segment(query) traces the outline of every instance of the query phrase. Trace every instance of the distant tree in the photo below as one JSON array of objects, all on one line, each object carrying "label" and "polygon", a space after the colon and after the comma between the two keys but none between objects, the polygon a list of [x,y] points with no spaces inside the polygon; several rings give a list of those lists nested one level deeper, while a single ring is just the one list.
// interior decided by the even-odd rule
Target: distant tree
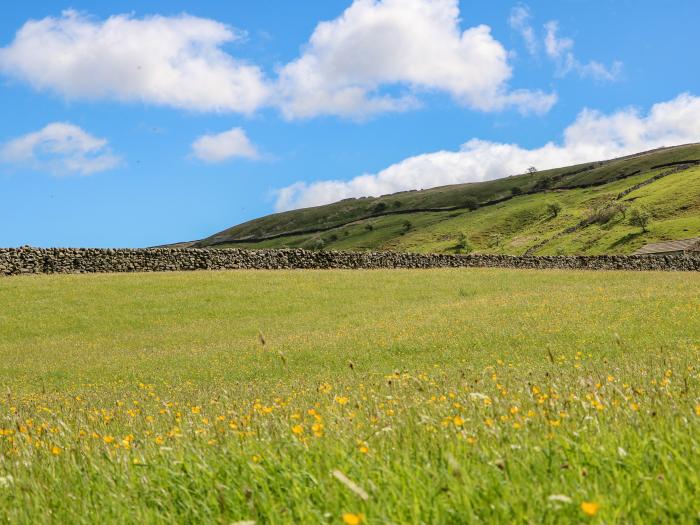
[{"label": "distant tree", "polygon": [[542,178],[537,181],[534,186],[534,190],[540,191],[548,189],[552,186],[552,180],[548,178]]},{"label": "distant tree", "polygon": [[626,214],[629,206],[627,203],[623,202],[615,202],[612,206],[616,213],[619,213],[623,218],[624,219],[626,218]]},{"label": "distant tree", "polygon": [[527,170],[528,173],[530,174],[534,174],[538,172],[537,168],[533,166],[530,166]]},{"label": "distant tree", "polygon": [[644,233],[648,232],[647,227],[651,219],[651,215],[648,210],[641,208],[634,208],[630,213],[629,224],[633,226],[640,227]]},{"label": "distant tree", "polygon": [[386,210],[387,206],[388,205],[384,202],[377,202],[373,207],[373,212],[376,213],[380,213]]},{"label": "distant tree", "polygon": [[464,201],[463,206],[467,209],[471,211],[473,211],[479,208],[479,203],[477,199],[473,197],[467,197]]},{"label": "distant tree", "polygon": [[510,190],[511,194],[514,196],[520,195],[523,193],[522,189],[518,186],[513,186]]},{"label": "distant tree", "polygon": [[562,206],[558,203],[548,203],[546,208],[548,213],[550,217],[555,218],[558,216],[562,209]]},{"label": "distant tree", "polygon": [[409,220],[405,220],[402,225],[404,233],[405,232],[407,232],[411,230],[412,228],[412,224]]},{"label": "distant tree", "polygon": [[338,240],[338,236],[336,233],[332,233],[326,240],[326,242],[334,242]]},{"label": "distant tree", "polygon": [[394,208],[400,208],[402,206],[402,202],[399,200],[395,200],[393,203]]},{"label": "distant tree", "polygon": [[320,251],[324,250],[326,242],[322,239],[318,239],[312,244],[312,249],[319,251]]}]

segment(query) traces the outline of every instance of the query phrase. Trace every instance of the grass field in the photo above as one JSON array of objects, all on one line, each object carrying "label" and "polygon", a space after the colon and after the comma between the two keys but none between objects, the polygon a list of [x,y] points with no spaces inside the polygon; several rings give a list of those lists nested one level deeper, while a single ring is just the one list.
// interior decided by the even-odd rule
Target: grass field
[{"label": "grass field", "polygon": [[515,523],[699,523],[700,515],[700,275],[684,273],[521,271],[479,269],[414,271],[258,271],[0,278],[0,522],[21,523]]}]

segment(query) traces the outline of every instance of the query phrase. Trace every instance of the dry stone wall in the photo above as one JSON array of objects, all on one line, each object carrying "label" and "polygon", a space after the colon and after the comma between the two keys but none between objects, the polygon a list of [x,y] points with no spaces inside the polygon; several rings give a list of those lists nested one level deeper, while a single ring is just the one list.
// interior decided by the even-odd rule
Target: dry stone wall
[{"label": "dry stone wall", "polygon": [[0,249],[0,275],[144,272],[243,269],[369,269],[392,268],[457,268],[490,267],[521,269],[633,270],[700,271],[700,255],[652,256],[529,256],[417,254],[412,253],[308,251],[297,249],[268,250],[214,249],[180,249],[170,248],[148,249],[45,249],[26,247]]}]

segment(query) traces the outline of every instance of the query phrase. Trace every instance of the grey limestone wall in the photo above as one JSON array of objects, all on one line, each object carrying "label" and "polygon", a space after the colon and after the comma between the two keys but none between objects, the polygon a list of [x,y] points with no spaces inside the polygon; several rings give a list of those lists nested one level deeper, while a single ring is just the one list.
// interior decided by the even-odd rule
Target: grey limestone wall
[{"label": "grey limestone wall", "polygon": [[0,249],[0,275],[141,272],[241,269],[350,269],[492,267],[522,269],[634,270],[700,271],[700,255],[648,256],[519,256],[494,255],[450,255],[383,252],[356,252],[308,251],[297,249],[269,250],[214,249],[183,249],[169,248],[147,249],[69,249],[59,248],[45,249],[25,247]]}]

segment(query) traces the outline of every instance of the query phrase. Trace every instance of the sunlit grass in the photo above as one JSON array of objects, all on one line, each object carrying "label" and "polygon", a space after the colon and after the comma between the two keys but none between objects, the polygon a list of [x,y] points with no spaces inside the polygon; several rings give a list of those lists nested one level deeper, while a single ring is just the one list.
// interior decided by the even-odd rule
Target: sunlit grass
[{"label": "sunlit grass", "polygon": [[694,274],[477,270],[417,271],[221,272],[176,274],[33,277],[0,279],[0,385],[0,521],[87,523],[215,522],[300,523],[582,523],[696,523],[700,518],[700,364],[700,276]]}]

